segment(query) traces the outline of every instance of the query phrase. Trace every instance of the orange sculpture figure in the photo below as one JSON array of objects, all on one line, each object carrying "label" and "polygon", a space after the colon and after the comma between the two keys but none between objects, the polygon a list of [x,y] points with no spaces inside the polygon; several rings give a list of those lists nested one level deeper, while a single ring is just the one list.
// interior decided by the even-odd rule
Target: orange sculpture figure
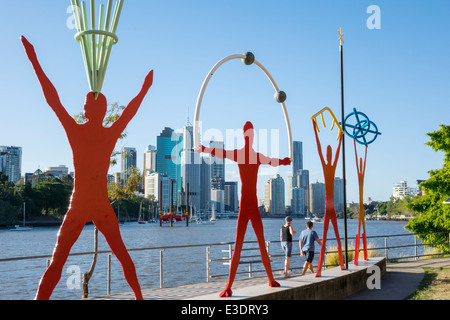
[{"label": "orange sculpture figure", "polygon": [[358,228],[358,234],[356,235],[355,246],[355,255],[354,264],[356,265],[358,264],[359,246],[360,239],[361,225],[363,226],[363,231],[362,235],[364,255],[364,260],[367,260],[367,246],[366,239],[365,218],[365,214],[363,202],[363,194],[364,178],[366,166],[367,152],[367,144],[365,147],[365,155],[364,162],[360,157],[358,166],[358,158],[356,146],[356,138],[354,142],[356,163],[358,176],[359,190],[359,205]]},{"label": "orange sculpture figure", "polygon": [[319,156],[322,164],[325,182],[325,190],[326,194],[325,211],[323,225],[323,236],[316,277],[320,277],[326,246],[327,234],[330,220],[332,223],[337,241],[339,258],[341,269],[344,270],[345,268],[343,264],[341,245],[337,223],[337,220],[334,203],[334,183],[335,173],[340,151],[341,144],[343,139],[343,132],[339,130],[339,141],[334,160],[332,163],[333,154],[331,145],[327,145],[326,162],[323,156],[322,149],[317,131],[317,125],[315,119],[313,119],[313,126],[316,139]]},{"label": "orange sculpture figure", "polygon": [[274,166],[284,165],[288,165],[292,162],[288,157],[284,159],[270,158],[263,155],[257,152],[253,149],[254,130],[251,122],[246,122],[243,128],[243,132],[245,140],[244,147],[238,150],[229,151],[218,148],[208,148],[201,145],[198,151],[208,153],[221,159],[225,158],[237,162],[241,180],[241,195],[239,212],[236,231],[235,248],[232,256],[228,280],[225,290],[220,295],[220,297],[229,297],[233,295],[231,289],[239,263],[244,238],[248,223],[250,220],[256,236],[263,264],[269,280],[269,286],[274,287],[281,286],[274,279],[268,254],[265,245],[263,225],[258,207],[257,190],[257,179],[259,166],[263,164]]},{"label": "orange sculpture figure", "polygon": [[87,94],[84,108],[84,114],[87,119],[86,123],[81,125],[76,123],[61,104],[57,91],[43,71],[38,61],[33,47],[25,38],[21,37],[24,48],[40,83],[46,100],[57,116],[64,128],[72,150],[75,175],[73,192],[68,210],[59,231],[51,262],[40,281],[36,296],[38,300],[49,299],[61,276],[62,270],[72,246],[78,238],[86,222],[92,221],[105,238],[112,251],[121,263],[125,278],[132,289],[136,299],[143,299],[134,264],[122,240],[117,218],[108,198],[107,185],[107,175],[110,163],[110,158],[119,137],[129,122],[135,115],[153,82],[153,70],[149,72],[139,93],[127,106],[120,117],[108,128],[103,127],[103,122],[107,108],[106,98],[100,92],[95,99],[95,93],[91,92]]}]

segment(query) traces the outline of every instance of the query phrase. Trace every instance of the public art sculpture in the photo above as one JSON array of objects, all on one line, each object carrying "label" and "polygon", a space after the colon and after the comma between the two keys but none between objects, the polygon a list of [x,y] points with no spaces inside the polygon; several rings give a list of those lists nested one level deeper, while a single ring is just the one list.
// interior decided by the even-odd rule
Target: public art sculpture
[{"label": "public art sculpture", "polygon": [[[211,154],[216,157],[228,159],[237,163],[239,170],[241,182],[241,193],[239,213],[237,223],[235,244],[230,266],[228,281],[225,289],[220,295],[220,297],[228,297],[232,296],[232,287],[239,263],[244,239],[248,223],[250,220],[256,236],[263,264],[269,280],[269,286],[274,287],[281,286],[274,279],[268,254],[265,245],[264,232],[263,225],[258,207],[257,190],[257,181],[259,166],[265,164],[273,166],[288,165],[291,163],[292,155],[292,142],[289,119],[286,108],[284,104],[286,97],[285,93],[279,90],[273,79],[264,67],[254,59],[254,55],[249,52],[243,55],[235,55],[227,57],[217,63],[209,73],[204,82],[199,95],[195,112],[194,133],[194,148],[199,152],[203,152]],[[264,71],[271,81],[276,91],[275,98],[278,102],[282,104],[288,132],[290,152],[290,156],[283,159],[270,158],[262,154],[257,152],[253,149],[254,129],[252,123],[247,121],[243,128],[243,132],[245,143],[242,148],[230,151],[217,148],[208,148],[200,145],[198,140],[199,118],[202,99],[207,85],[212,76],[217,68],[225,62],[232,59],[241,59],[247,65],[256,64]]]},{"label": "public art sculpture", "polygon": [[[354,264],[358,266],[359,246],[361,235],[361,225],[363,228],[362,238],[364,257],[367,262],[367,235],[365,227],[365,215],[363,197],[364,178],[366,167],[368,145],[374,142],[377,137],[381,134],[378,130],[376,124],[369,120],[369,118],[363,113],[358,111],[354,108],[352,113],[347,115],[344,121],[344,129],[346,134],[354,140],[355,155],[359,189],[359,203],[358,226],[358,234],[356,235],[355,246],[355,253]],[[361,156],[358,160],[357,143],[365,146],[365,151],[364,162]]]},{"label": "public art sculpture", "polygon": [[[105,97],[100,91],[102,82],[106,65],[95,58],[97,49],[102,48],[104,43],[109,42],[111,37],[116,35],[94,30],[90,30],[76,35],[76,39],[85,39],[86,43],[91,36],[91,56],[94,62],[91,69],[86,65],[90,82],[96,83],[96,79],[101,81],[91,87],[91,91],[87,94],[84,109],[84,114],[87,119],[86,124],[78,124],[68,113],[61,103],[56,89],[46,75],[38,61],[34,48],[24,37],[20,38],[42,88],[45,99],[56,115],[64,128],[73,153],[74,173],[74,186],[69,208],[61,225],[50,264],[41,279],[35,299],[49,299],[60,278],[62,270],[72,247],[78,238],[86,222],[92,221],[96,227],[104,236],[109,246],[121,264],[125,278],[133,291],[136,299],[143,299],[141,289],[138,281],[134,264],[122,240],[117,218],[108,198],[107,185],[107,175],[110,163],[110,156],[120,135],[135,115],[153,82],[153,70],[149,72],[138,95],[132,99],[118,119],[109,127],[103,127],[103,121],[107,108],[107,102]],[[117,26],[117,20],[123,0],[117,4],[113,20],[115,26],[114,31]],[[77,25],[86,29],[87,20],[76,14]],[[92,0],[91,5],[91,16],[94,16],[93,10],[94,6]],[[85,14],[85,7],[84,2],[82,8],[81,12]],[[112,1],[109,1],[108,15]],[[105,25],[109,25],[109,15]],[[92,18],[93,26],[96,21]],[[89,50],[87,44],[84,49]],[[89,60],[85,55],[85,62]]]},{"label": "public art sculpture", "polygon": [[[333,113],[330,109],[326,107],[311,117],[317,145],[319,156],[322,164],[325,182],[325,194],[326,198],[325,207],[325,212],[323,220],[323,225],[322,242],[316,275],[316,277],[320,277],[326,248],[327,234],[330,220],[332,223],[337,242],[339,259],[341,270],[345,269],[342,257],[341,243],[340,239],[334,202],[334,183],[335,173],[340,152],[341,145],[344,135],[344,133]],[[329,112],[333,120],[332,125],[330,130],[332,131],[335,125],[338,129],[338,144],[333,161],[333,154],[332,147],[328,144],[326,151],[326,159],[324,158],[318,132],[320,132],[317,122],[317,118],[320,114],[322,120],[323,126],[326,127],[324,119],[324,114],[327,110]]]}]

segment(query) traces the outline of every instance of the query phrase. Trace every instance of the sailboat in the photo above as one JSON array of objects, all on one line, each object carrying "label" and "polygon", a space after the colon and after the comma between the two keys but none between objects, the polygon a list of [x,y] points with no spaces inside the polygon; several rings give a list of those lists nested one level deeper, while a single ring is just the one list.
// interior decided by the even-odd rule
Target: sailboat
[{"label": "sailboat", "polygon": [[139,212],[138,224],[146,224],[146,221],[145,220],[141,220],[142,210],[142,202],[141,200]]},{"label": "sailboat", "polygon": [[24,201],[23,208],[23,225],[16,225],[14,226],[9,230],[14,231],[28,231],[32,230],[32,227],[27,227],[25,223],[26,218],[25,216],[25,212],[26,206],[25,208],[25,203]]},{"label": "sailboat", "polygon": [[216,220],[215,210],[215,206],[213,203],[212,209],[212,213],[211,217],[209,221],[212,222],[214,222],[215,224]]}]

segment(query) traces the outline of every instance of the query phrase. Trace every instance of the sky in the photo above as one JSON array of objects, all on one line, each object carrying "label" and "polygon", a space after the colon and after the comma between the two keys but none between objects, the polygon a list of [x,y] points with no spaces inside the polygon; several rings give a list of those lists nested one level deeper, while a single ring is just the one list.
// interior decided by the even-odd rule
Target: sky
[{"label": "sky", "polygon": [[[138,167],[142,168],[143,154],[148,145],[156,145],[156,138],[166,126],[181,131],[188,118],[192,122],[200,88],[210,69],[224,57],[251,51],[287,95],[286,105],[290,120],[293,140],[303,141],[304,169],[310,170],[310,183],[324,180],[310,117],[324,107],[329,107],[340,121],[341,115],[340,61],[338,28],[342,28],[344,35],[344,114],[350,114],[354,108],[364,113],[375,123],[382,134],[368,148],[364,196],[381,201],[389,200],[394,182],[405,181],[412,187],[417,179],[428,179],[428,171],[442,167],[443,156],[424,144],[429,140],[426,133],[437,130],[450,119],[450,39],[448,24],[449,0],[422,1],[418,0],[358,0],[336,1],[271,0],[227,1],[203,0],[125,1],[117,30],[119,40],[112,50],[102,91],[109,101],[126,105],[139,91],[147,73],[154,69],[154,83],[137,114],[127,128],[128,137],[117,144],[116,149],[126,146],[135,147],[138,153]],[[0,55],[0,145],[14,145],[23,147],[22,174],[51,166],[66,165],[73,172],[72,155],[63,128],[44,99],[38,82],[21,46],[20,36],[24,35],[33,44],[42,67],[56,88],[63,104],[71,116],[81,112],[89,89],[80,46],[75,40],[70,1],[53,0],[37,1],[1,1],[0,28],[2,36]],[[256,150],[282,158],[289,155],[286,126],[281,106],[273,98],[275,92],[269,80],[256,65],[246,66],[239,60],[231,60],[220,67],[212,78],[205,92],[200,115],[204,138],[225,138],[229,132],[238,134],[246,121],[252,121],[257,135]],[[345,144],[347,200],[359,202],[353,139],[346,137]],[[276,168],[261,167],[258,185],[258,196],[264,196],[264,182],[278,173],[285,179],[291,174],[292,166]],[[329,143],[335,151],[336,141],[329,122],[320,132],[323,148]],[[238,181],[238,168],[230,162],[226,168],[226,180]],[[224,143],[227,148],[241,147],[240,142],[230,139]],[[339,160],[336,176],[342,177],[342,155]],[[358,144],[358,155],[363,156],[364,148]],[[115,166],[109,172],[120,172],[120,166]],[[376,5],[376,11],[368,10],[371,5]]]}]

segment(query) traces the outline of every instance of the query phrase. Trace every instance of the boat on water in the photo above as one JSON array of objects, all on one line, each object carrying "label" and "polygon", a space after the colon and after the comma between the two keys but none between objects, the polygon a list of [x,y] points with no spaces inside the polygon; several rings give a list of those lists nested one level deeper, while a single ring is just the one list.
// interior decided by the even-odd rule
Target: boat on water
[{"label": "boat on water", "polygon": [[25,210],[25,203],[24,201],[23,208],[23,225],[15,225],[8,230],[13,231],[29,231],[33,229],[32,227],[28,226],[27,227],[25,221],[26,223]]},{"label": "boat on water", "polygon": [[138,220],[138,224],[146,224],[146,222],[143,217],[142,214],[142,200],[140,204],[139,215]]},{"label": "boat on water", "polygon": [[323,221],[319,218],[315,216],[312,218],[311,217],[311,221],[314,222],[321,222]]}]

